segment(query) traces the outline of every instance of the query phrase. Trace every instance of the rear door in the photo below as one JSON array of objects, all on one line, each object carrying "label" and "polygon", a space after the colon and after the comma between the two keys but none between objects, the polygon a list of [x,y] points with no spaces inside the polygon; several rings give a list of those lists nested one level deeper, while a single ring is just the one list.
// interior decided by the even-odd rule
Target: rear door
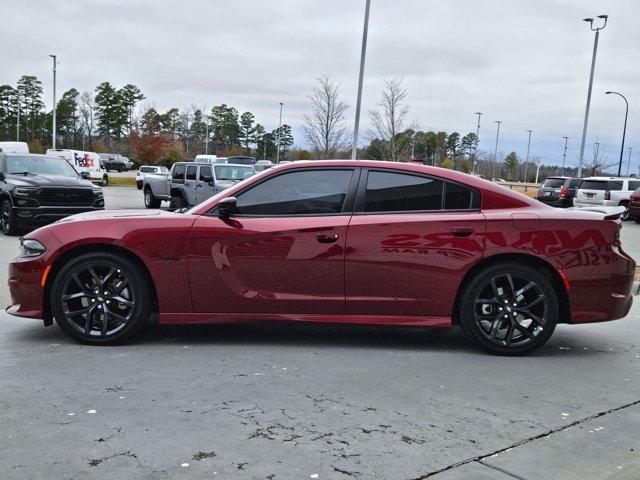
[{"label": "rear door", "polygon": [[468,268],[483,256],[486,221],[480,210],[480,193],[471,187],[426,175],[378,169],[362,170],[354,214],[349,226],[345,260],[345,286],[348,314],[359,315],[419,316],[442,317],[443,323],[451,317],[451,306],[459,285]]},{"label": "rear door", "polygon": [[605,191],[609,188],[607,180],[598,180],[584,179],[576,193],[575,202],[577,203],[589,205],[602,205],[605,198]]}]

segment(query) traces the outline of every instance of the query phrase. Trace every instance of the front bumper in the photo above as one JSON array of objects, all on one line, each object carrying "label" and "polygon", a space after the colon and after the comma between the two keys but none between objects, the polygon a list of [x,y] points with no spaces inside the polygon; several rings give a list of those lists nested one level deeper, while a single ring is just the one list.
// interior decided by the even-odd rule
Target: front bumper
[{"label": "front bumper", "polygon": [[14,216],[16,224],[20,227],[36,227],[45,225],[75,214],[104,210],[104,200],[95,201],[93,206],[83,206],[63,207],[59,206],[43,207],[14,207]]}]

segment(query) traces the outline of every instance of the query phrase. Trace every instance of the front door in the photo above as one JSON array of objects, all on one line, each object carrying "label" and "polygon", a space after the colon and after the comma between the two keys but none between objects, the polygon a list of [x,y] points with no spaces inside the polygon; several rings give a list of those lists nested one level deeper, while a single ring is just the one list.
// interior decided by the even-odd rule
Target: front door
[{"label": "front door", "polygon": [[193,205],[197,204],[196,199],[196,191],[197,175],[198,165],[191,165],[187,166],[184,183],[184,191],[186,196],[186,200],[189,205]]},{"label": "front door", "polygon": [[228,219],[219,218],[214,210],[211,214],[199,217],[195,223],[189,239],[189,274],[195,313],[317,314],[345,314],[344,279],[344,259],[346,235],[352,208],[351,192],[355,193],[357,169],[340,168],[330,169],[313,169],[309,168],[275,175],[237,194],[238,213]]},{"label": "front door", "polygon": [[347,250],[345,266],[347,313],[357,315],[386,315],[450,317],[450,308],[461,280],[468,268],[483,256],[486,220],[479,210],[479,192],[466,186],[424,175],[370,169],[362,173],[356,206],[348,231]]}]

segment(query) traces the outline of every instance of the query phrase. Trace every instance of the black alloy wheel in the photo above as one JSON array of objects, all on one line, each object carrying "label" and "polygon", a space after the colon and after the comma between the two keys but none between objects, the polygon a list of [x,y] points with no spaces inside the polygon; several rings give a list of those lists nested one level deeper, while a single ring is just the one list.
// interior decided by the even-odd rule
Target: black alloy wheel
[{"label": "black alloy wheel", "polygon": [[128,339],[139,333],[147,322],[150,312],[150,300],[148,283],[141,269],[127,258],[111,253],[84,254],[66,264],[56,276],[51,291],[51,307],[55,320],[65,332],[80,342],[91,344],[109,344]]},{"label": "black alloy wheel", "polygon": [[471,281],[463,294],[463,304],[460,320],[463,329],[475,340],[491,352],[501,354],[523,354],[538,348],[548,340],[556,326],[558,314],[558,299],[553,284],[546,271],[515,264],[502,264],[487,270]]},{"label": "black alloy wheel", "polygon": [[14,213],[13,208],[9,200],[5,199],[5,200],[0,201],[0,229],[4,235],[11,236],[17,234],[17,227]]}]

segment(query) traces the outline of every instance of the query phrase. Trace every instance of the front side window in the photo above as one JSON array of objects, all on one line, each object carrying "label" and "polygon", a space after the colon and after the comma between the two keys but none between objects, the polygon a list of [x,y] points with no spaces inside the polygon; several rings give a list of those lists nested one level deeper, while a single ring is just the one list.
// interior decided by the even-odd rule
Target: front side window
[{"label": "front side window", "polygon": [[442,209],[443,185],[442,181],[414,175],[386,172],[370,171],[368,175],[367,187],[365,197],[364,212],[391,212],[437,210]]},{"label": "front side window", "polygon": [[199,180],[203,182],[207,182],[208,183],[213,181],[212,175],[212,171],[211,166],[202,166],[200,169],[199,176]]},{"label": "front side window", "polygon": [[268,179],[254,187],[240,194],[237,198],[238,214],[257,215],[310,215],[333,214],[341,213],[350,181],[354,171],[350,169],[331,169],[329,170],[318,170],[298,171],[282,174]]}]

